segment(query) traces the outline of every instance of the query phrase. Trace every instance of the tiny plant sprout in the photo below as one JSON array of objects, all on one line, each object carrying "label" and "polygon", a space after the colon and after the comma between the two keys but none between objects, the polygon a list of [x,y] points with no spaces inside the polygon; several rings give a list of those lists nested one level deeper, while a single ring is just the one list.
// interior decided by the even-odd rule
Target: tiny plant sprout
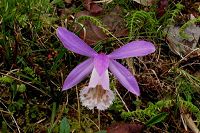
[{"label": "tiny plant sprout", "polygon": [[109,78],[108,69],[112,73],[127,90],[134,94],[138,96],[140,95],[140,90],[137,82],[135,78],[128,69],[116,61],[116,59],[120,59],[132,57],[144,56],[154,52],[155,48],[153,44],[149,42],[141,40],[142,41],[133,41],[127,44],[107,55],[103,53],[98,53],[77,36],[73,33],[62,27],[57,28],[57,35],[60,40],[67,49],[81,55],[88,56],[89,58],[80,64],[72,70],[65,80],[62,90],[67,90],[75,86],[91,73],[90,81],[88,86],[84,87],[80,92],[80,98],[82,105],[87,107],[90,109],[94,109],[95,107],[100,110],[104,110],[108,108],[112,103],[114,99],[114,95],[112,91],[109,86]]}]

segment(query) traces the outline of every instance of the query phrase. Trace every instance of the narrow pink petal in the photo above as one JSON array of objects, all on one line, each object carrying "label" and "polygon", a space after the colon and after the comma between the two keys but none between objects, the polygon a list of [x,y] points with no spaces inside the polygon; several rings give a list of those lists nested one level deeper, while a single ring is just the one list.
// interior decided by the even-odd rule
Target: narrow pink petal
[{"label": "narrow pink petal", "polygon": [[100,85],[104,88],[102,89],[109,90],[110,86],[109,88],[109,79],[108,68],[100,77],[99,75],[95,68],[92,70],[92,72],[89,83],[89,88],[94,88],[98,85]]},{"label": "narrow pink petal", "polygon": [[92,57],[96,55],[97,54],[95,50],[93,50],[90,46],[89,47],[86,43],[73,33],[69,31],[65,28],[61,27],[59,27],[56,32],[58,37],[63,44],[65,48],[66,48],[76,53],[87,56]]},{"label": "narrow pink petal", "polygon": [[145,41],[133,41],[125,45],[118,49],[117,49],[107,56],[109,56],[109,58],[114,59],[121,59],[131,57],[142,56],[147,55],[151,53],[155,52],[155,48],[153,44],[149,42]]},{"label": "narrow pink petal", "polygon": [[109,68],[110,70],[123,86],[128,90],[134,94],[138,96],[140,95],[140,92],[138,84],[136,80],[132,74],[131,74],[129,70],[122,65],[116,61],[114,60],[110,60]]},{"label": "narrow pink petal", "polygon": [[109,63],[109,58],[106,56],[108,55],[106,55],[102,53],[97,55],[94,57],[94,66],[100,76],[108,69]]},{"label": "narrow pink petal", "polygon": [[101,77],[100,77],[95,68],[93,68],[92,72],[89,83],[89,87],[91,88],[95,88],[96,86],[99,82]]},{"label": "narrow pink petal", "polygon": [[80,64],[72,70],[65,80],[64,82],[63,89],[61,90],[66,90],[71,88],[80,82],[87,76],[89,75],[94,67],[93,63],[93,59],[91,58],[88,59]]},{"label": "narrow pink petal", "polygon": [[109,79],[108,68],[102,75],[100,81],[101,86],[102,84],[103,89],[108,90],[110,89]]}]

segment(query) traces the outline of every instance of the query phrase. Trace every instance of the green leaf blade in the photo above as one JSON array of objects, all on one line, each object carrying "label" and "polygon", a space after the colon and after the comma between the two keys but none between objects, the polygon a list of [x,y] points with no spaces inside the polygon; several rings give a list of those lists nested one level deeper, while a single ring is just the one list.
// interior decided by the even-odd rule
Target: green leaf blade
[{"label": "green leaf blade", "polygon": [[59,133],[70,133],[70,126],[68,121],[66,117],[64,117],[61,122],[60,126],[60,130]]}]

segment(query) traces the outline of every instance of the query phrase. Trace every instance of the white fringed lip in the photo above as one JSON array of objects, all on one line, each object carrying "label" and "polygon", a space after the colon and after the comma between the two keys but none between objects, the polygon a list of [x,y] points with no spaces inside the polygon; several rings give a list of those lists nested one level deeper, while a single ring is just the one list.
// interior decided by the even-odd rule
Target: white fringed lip
[{"label": "white fringed lip", "polygon": [[99,110],[106,110],[112,103],[114,99],[114,95],[112,91],[110,90],[105,90],[101,87],[103,86],[98,85],[94,88],[85,87],[85,88],[81,90],[80,94],[80,98],[82,105],[90,109],[94,109],[95,107]]},{"label": "white fringed lip", "polygon": [[89,84],[89,86],[87,86],[80,91],[80,98],[82,105],[89,108],[90,109],[94,109],[95,107],[100,110],[106,110],[112,103],[115,97],[113,92],[109,88],[109,79],[108,70],[106,70],[100,77],[99,75],[95,69],[95,67],[92,72]]}]

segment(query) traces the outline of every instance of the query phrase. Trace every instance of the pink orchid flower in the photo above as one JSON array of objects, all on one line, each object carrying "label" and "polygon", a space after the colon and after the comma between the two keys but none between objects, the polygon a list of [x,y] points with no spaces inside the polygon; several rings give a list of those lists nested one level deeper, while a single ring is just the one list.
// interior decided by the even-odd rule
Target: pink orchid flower
[{"label": "pink orchid flower", "polygon": [[83,105],[91,109],[96,108],[100,110],[104,110],[108,108],[112,103],[114,99],[114,95],[109,86],[109,79],[108,68],[113,74],[126,89],[132,93],[138,96],[140,95],[139,87],[137,81],[127,68],[122,65],[115,60],[120,59],[139,56],[144,56],[154,52],[155,48],[153,44],[149,42],[145,41],[133,41],[125,45],[111,53],[107,55],[103,53],[99,54],[77,36],[73,33],[62,27],[57,28],[57,35],[60,40],[67,49],[81,55],[87,56],[90,58],[80,64],[72,70],[65,80],[62,90],[67,90],[75,86],[91,73],[91,77],[88,86],[84,87],[80,92],[80,99]]}]

